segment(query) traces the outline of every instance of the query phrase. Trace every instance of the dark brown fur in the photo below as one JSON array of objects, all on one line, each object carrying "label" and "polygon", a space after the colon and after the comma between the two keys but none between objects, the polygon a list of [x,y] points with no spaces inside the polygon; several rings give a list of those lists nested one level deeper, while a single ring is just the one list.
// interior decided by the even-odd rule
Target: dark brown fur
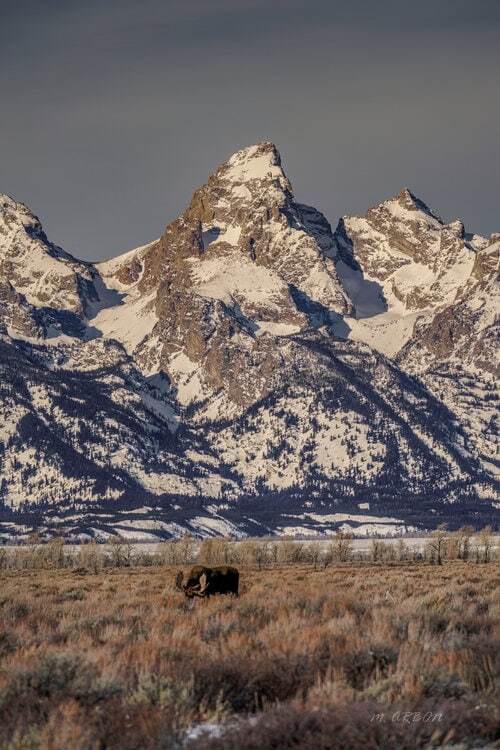
[{"label": "dark brown fur", "polygon": [[178,573],[176,579],[176,587],[184,591],[187,597],[191,598],[195,596],[202,597],[208,597],[214,594],[230,594],[238,596],[239,580],[239,572],[236,568],[228,566],[208,567],[199,565],[192,568],[185,582],[181,571]]}]

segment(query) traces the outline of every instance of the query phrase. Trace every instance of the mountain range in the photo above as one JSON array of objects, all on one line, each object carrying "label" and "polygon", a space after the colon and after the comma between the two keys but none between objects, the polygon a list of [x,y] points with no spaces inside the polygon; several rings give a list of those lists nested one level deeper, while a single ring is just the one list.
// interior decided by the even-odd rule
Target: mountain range
[{"label": "mountain range", "polygon": [[361,534],[431,529],[443,521],[454,526],[498,524],[498,334],[500,233],[487,238],[467,232],[459,219],[448,224],[408,189],[368,210],[364,216],[343,216],[334,230],[318,209],[297,202],[274,143],[263,142],[234,153],[194,194],[185,212],[168,225],[160,238],[103,263],[78,260],[48,239],[39,220],[26,206],[3,194],[0,200],[0,537],[13,538],[34,530],[83,537],[111,534],[150,539],[180,535],[314,533],[344,527]]}]

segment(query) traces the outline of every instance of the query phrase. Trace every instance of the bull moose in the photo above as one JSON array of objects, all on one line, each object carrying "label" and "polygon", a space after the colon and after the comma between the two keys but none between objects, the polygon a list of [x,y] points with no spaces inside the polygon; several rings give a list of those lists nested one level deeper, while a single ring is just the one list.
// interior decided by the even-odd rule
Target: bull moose
[{"label": "bull moose", "polygon": [[232,594],[238,596],[239,578],[239,572],[236,568],[228,566],[213,567],[195,566],[191,570],[185,582],[183,580],[183,574],[180,570],[176,578],[176,587],[184,592],[188,598],[199,597],[208,597],[214,594]]}]

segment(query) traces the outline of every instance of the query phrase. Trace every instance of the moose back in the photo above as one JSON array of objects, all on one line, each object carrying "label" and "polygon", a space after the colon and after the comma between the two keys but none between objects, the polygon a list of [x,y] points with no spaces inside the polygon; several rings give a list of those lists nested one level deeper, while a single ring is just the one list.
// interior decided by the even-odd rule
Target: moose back
[{"label": "moose back", "polygon": [[230,594],[238,596],[239,582],[239,572],[236,568],[228,566],[211,567],[201,566],[194,566],[184,582],[182,570],[178,572],[176,579],[176,586],[185,593],[188,598],[198,597],[208,597],[214,594]]}]

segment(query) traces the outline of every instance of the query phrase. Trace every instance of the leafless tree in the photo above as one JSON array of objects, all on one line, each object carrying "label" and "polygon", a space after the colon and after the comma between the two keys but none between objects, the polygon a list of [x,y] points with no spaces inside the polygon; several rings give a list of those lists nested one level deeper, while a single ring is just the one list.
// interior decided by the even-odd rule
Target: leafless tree
[{"label": "leafless tree", "polygon": [[432,557],[438,565],[442,565],[443,554],[448,537],[447,530],[447,523],[443,523],[438,525],[437,529],[431,533],[431,540],[429,543],[429,548],[431,551]]},{"label": "leafless tree", "polygon": [[321,547],[318,542],[313,541],[312,543],[308,545],[307,550],[307,555],[310,561],[313,565],[316,571],[322,555]]},{"label": "leafless tree", "polygon": [[479,544],[482,549],[483,555],[483,562],[488,563],[491,559],[491,552],[493,544],[493,534],[492,527],[488,525],[481,530],[478,535],[479,539]]},{"label": "leafless tree", "polygon": [[351,557],[352,553],[352,541],[353,535],[349,532],[339,530],[335,535],[330,545],[327,556],[329,561],[347,562]]},{"label": "leafless tree", "polygon": [[132,564],[133,552],[133,546],[131,541],[118,534],[109,537],[108,541],[110,558],[111,562],[114,567],[128,567]]}]

